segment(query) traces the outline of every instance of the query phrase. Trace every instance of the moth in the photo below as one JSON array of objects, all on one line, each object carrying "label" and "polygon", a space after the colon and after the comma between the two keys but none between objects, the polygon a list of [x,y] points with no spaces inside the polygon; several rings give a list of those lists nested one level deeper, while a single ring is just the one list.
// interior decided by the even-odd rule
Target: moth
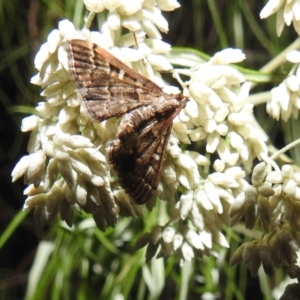
[{"label": "moth", "polygon": [[149,200],[156,189],[160,181],[164,156],[171,131],[173,120],[186,105],[188,98],[179,93],[175,95],[164,93],[158,85],[133,70],[107,51],[94,44],[87,41],[74,39],[67,42],[68,60],[70,76],[75,83],[89,117],[93,121],[99,122],[114,117],[123,117],[120,122],[116,138],[106,145],[106,159],[118,177],[120,185],[135,203],[142,204]]}]

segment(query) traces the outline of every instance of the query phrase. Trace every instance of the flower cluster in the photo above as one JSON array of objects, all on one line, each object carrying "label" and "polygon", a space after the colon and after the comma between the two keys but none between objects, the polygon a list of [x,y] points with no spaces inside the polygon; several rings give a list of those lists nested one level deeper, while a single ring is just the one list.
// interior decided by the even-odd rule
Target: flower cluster
[{"label": "flower cluster", "polygon": [[300,267],[295,264],[297,260],[296,250],[298,252],[300,245],[300,236],[299,232],[300,226],[299,218],[300,208],[300,172],[295,172],[290,165],[283,165],[280,171],[279,167],[273,171],[263,161],[254,168],[251,181],[253,185],[249,185],[242,193],[237,196],[230,209],[231,225],[237,224],[242,217],[245,217],[246,228],[252,229],[259,218],[264,234],[261,238],[243,244],[235,252],[231,260],[231,264],[235,264],[243,260],[254,277],[257,273],[261,262],[267,275],[273,275],[274,267],[278,268],[286,264],[289,266],[289,275],[293,278],[300,276]]},{"label": "flower cluster", "polygon": [[[98,227],[104,230],[108,226],[114,226],[119,215],[132,216],[140,216],[142,212],[140,207],[131,203],[127,196],[111,178],[105,156],[105,142],[115,137],[119,121],[114,118],[100,123],[91,122],[86,115],[81,113],[81,99],[78,95],[68,73],[68,61],[66,49],[66,41],[73,39],[85,39],[97,44],[113,53],[117,57],[163,87],[163,83],[159,71],[173,68],[162,55],[170,50],[170,45],[161,41],[159,30],[168,31],[168,24],[152,1],[85,1],[87,8],[93,12],[86,20],[86,27],[80,31],[75,29],[72,23],[66,20],[60,22],[58,28],[52,31],[49,35],[46,43],[42,45],[34,61],[38,73],[32,78],[31,82],[44,88],[41,94],[46,100],[39,103],[36,109],[40,115],[25,118],[22,123],[22,132],[31,131],[28,147],[29,154],[21,159],[12,172],[13,181],[23,176],[28,187],[24,192],[27,197],[23,208],[28,211],[35,209],[35,217],[40,224],[44,225],[52,220],[59,213],[62,219],[66,221],[70,227],[73,222],[73,207],[82,209],[87,212],[92,214]],[[96,11],[100,7],[110,10],[107,20],[101,27],[101,32],[94,32],[87,29],[88,24]],[[179,4],[175,1],[162,1],[161,6],[168,10],[175,9]],[[131,31],[123,36],[116,35],[120,25]],[[137,43],[138,49],[130,48]],[[116,20],[120,21],[117,27]]]},{"label": "flower cluster", "polygon": [[[265,143],[266,138],[259,129],[256,128],[253,117],[253,106],[248,99],[250,84],[246,82],[242,74],[235,69],[226,64],[243,61],[245,55],[238,50],[231,49],[227,49],[216,54],[208,63],[203,65],[191,75],[190,90],[190,94],[196,101],[186,108],[191,116],[191,121],[195,128],[188,132],[192,141],[198,141],[207,138],[206,152],[211,153],[217,152],[222,161],[230,166],[234,166],[242,163],[245,167],[247,171],[251,170],[253,159],[257,157],[261,159],[267,151]],[[226,146],[226,138],[230,144],[230,148]]]},{"label": "flower cluster", "polygon": [[299,90],[300,84],[300,70],[298,66],[300,62],[300,52],[295,50],[287,54],[286,59],[291,62],[295,64],[294,70],[279,86],[272,89],[271,92],[271,98],[267,105],[267,112],[279,121],[280,115],[283,121],[287,121],[292,114],[295,119],[297,119],[300,107],[300,100],[299,96],[300,94]]},{"label": "flower cluster", "polygon": [[272,231],[272,234],[269,234],[264,237],[248,242],[243,243],[235,252],[231,259],[230,264],[233,265],[239,262],[243,261],[249,269],[252,276],[256,276],[261,263],[266,274],[273,277],[274,268],[280,268],[284,265],[289,265],[288,274],[291,278],[299,278],[300,274],[300,267],[294,264],[297,262],[297,248],[293,244],[294,237],[291,232],[290,229],[283,226]]},{"label": "flower cluster", "polygon": [[277,14],[276,31],[278,36],[280,36],[285,25],[289,26],[293,23],[294,28],[299,35],[300,33],[300,5],[299,1],[295,0],[269,0],[268,2],[261,12],[260,15],[261,18],[266,18],[275,13]]},{"label": "flower cluster", "polygon": [[[142,210],[140,206],[132,204],[129,198],[119,185],[117,180],[111,177],[105,156],[105,146],[107,141],[115,137],[118,127],[118,119],[114,118],[98,123],[91,121],[81,110],[81,99],[78,95],[68,73],[68,65],[66,49],[66,41],[76,38],[85,39],[97,44],[106,49],[137,71],[154,81],[160,86],[164,85],[159,71],[173,68],[162,54],[170,50],[170,46],[161,41],[159,30],[166,31],[167,25],[158,8],[173,9],[178,5],[176,1],[157,1],[158,6],[154,6],[153,1],[124,1],[120,0],[92,1],[85,0],[85,4],[91,12],[90,16],[104,9],[110,10],[107,19],[101,27],[101,32],[93,32],[88,30],[89,17],[84,30],[78,32],[68,20],[60,21],[58,30],[53,30],[48,37],[48,41],[42,46],[35,59],[35,66],[39,73],[32,78],[32,82],[42,87],[45,101],[39,103],[37,109],[39,116],[31,116],[23,120],[22,131],[32,131],[28,147],[29,155],[23,157],[12,172],[13,180],[24,177],[28,187],[25,191],[27,198],[24,208],[29,211],[34,209],[37,220],[42,224],[49,222],[58,214],[71,226],[73,221],[73,207],[78,208],[92,214],[98,227],[103,230],[108,226],[114,226],[119,216],[142,216]],[[223,224],[229,224],[229,209],[235,198],[246,190],[249,185],[244,178],[251,169],[255,158],[263,159],[267,156],[266,138],[255,124],[252,111],[253,105],[249,103],[248,97],[250,86],[239,71],[228,65],[242,61],[245,57],[241,50],[227,49],[215,54],[207,63],[183,72],[189,75],[190,80],[184,83],[185,93],[191,97],[185,108],[173,122],[173,130],[167,147],[161,179],[156,195],[172,204],[180,189],[180,197],[173,208],[172,214],[164,224],[156,227],[141,237],[139,245],[148,245],[147,257],[151,259],[160,248],[159,255],[168,256],[175,252],[179,254],[183,260],[192,260],[194,256],[210,255],[214,243],[228,248],[228,244],[222,232]],[[212,158],[203,156],[195,151],[180,147],[180,143],[188,145],[194,143],[205,145],[206,151]],[[126,27],[130,33],[119,36],[120,26]],[[131,48],[137,43],[137,49]],[[211,164],[214,170],[208,170]]]}]

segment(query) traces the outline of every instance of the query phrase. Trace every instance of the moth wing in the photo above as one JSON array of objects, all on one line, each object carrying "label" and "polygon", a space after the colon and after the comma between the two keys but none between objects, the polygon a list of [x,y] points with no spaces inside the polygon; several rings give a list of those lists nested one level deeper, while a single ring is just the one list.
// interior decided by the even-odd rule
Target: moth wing
[{"label": "moth wing", "polygon": [[92,119],[100,121],[116,116],[120,116],[125,113],[131,110],[152,102],[163,95],[162,89],[153,82],[133,70],[105,50],[96,45],[83,40],[72,40],[68,42],[68,51],[69,71],[84,102],[87,111]]},{"label": "moth wing", "polygon": [[[129,150],[123,147],[123,143],[119,138],[111,142],[108,147],[107,156],[109,162],[117,173],[120,184],[133,201],[138,204],[142,204],[148,201],[156,190],[161,177],[163,160],[167,144],[172,128],[172,123],[170,123],[155,141],[153,141],[153,131],[157,132],[160,132],[160,125],[154,125],[152,133],[150,130],[137,141],[139,144],[137,148]],[[144,147],[138,147],[142,143]]]},{"label": "moth wing", "polygon": [[119,126],[118,138],[112,141],[108,146],[106,151],[108,161],[118,175],[120,184],[135,203],[141,204],[145,203],[152,195],[156,189],[160,181],[163,161],[168,141],[172,128],[172,121],[184,106],[187,100],[182,101],[175,100],[164,103],[150,104],[134,110],[124,116]]}]

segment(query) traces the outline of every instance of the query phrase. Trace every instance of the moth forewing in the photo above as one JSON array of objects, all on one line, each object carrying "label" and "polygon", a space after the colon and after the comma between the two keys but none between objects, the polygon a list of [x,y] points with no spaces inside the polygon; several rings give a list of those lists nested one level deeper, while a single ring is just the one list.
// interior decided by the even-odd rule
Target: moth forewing
[{"label": "moth forewing", "polygon": [[74,80],[81,98],[85,104],[89,116],[92,120],[101,122],[106,119],[116,116],[118,117],[131,110],[152,102],[163,94],[162,89],[152,81],[137,73],[105,50],[96,45],[83,40],[70,40],[68,44],[69,69],[72,79]]}]

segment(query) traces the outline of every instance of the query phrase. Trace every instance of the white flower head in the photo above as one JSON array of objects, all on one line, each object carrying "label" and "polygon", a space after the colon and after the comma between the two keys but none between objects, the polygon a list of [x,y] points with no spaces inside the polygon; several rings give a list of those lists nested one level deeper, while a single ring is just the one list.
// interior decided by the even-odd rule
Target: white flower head
[{"label": "white flower head", "polygon": [[[189,89],[192,98],[191,102],[195,100],[194,105],[194,111],[190,113],[190,120],[196,128],[190,131],[190,138],[193,140],[207,139],[206,151],[210,153],[218,152],[222,160],[227,163],[236,161],[236,154],[250,171],[253,158],[267,152],[265,143],[266,139],[255,126],[252,108],[254,106],[247,101],[250,88],[250,83],[246,82],[242,74],[235,69],[227,65],[229,63],[243,60],[244,56],[239,50],[233,49],[227,49],[218,53],[207,63],[199,67],[196,71],[192,73]],[[229,138],[231,149],[225,146],[224,139]],[[254,150],[255,153],[250,152],[249,149]],[[196,109],[199,113],[194,113]],[[188,108],[185,112],[189,113]]]},{"label": "white flower head", "polygon": [[299,35],[300,33],[300,5],[299,1],[295,0],[269,0],[265,7],[261,10],[260,17],[262,18],[266,18],[275,13],[276,13],[277,17],[276,28],[277,35],[280,36],[285,25],[289,26],[293,23],[294,28]]},{"label": "white flower head", "polygon": [[[299,86],[300,88],[300,69],[298,65],[293,74],[289,74],[289,76],[281,83],[276,87],[271,90],[271,97],[267,105],[267,111],[271,116],[277,120],[281,119],[285,121],[289,119],[291,115],[296,119],[297,119],[300,107]],[[294,63],[298,64],[300,60],[300,56],[299,51],[293,51],[288,53],[286,59]]]}]

